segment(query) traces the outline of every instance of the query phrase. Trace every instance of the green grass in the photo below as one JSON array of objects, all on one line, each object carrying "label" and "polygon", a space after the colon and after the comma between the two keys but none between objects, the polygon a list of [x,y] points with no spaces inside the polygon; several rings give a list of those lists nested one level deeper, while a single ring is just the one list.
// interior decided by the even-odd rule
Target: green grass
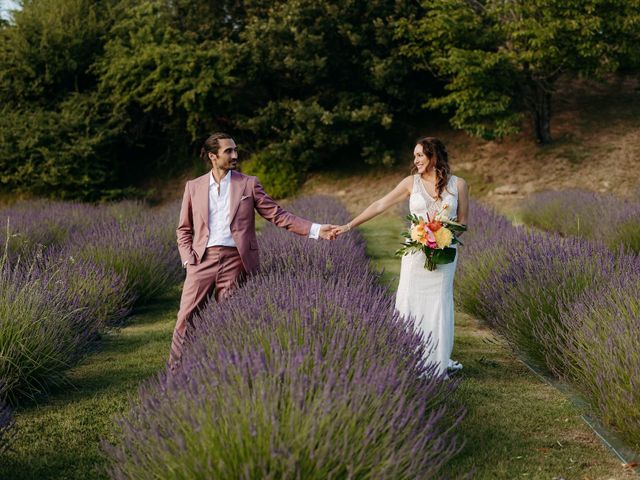
[{"label": "green grass", "polygon": [[[452,478],[459,478],[475,467],[476,479],[509,479],[518,478],[541,479],[603,479],[634,478],[598,440],[580,418],[580,413],[565,396],[533,375],[489,329],[470,316],[457,312],[453,358],[465,365],[460,374],[463,380],[455,398],[468,409],[468,413],[460,428],[460,434],[466,441],[463,451],[450,465],[447,474]],[[367,241],[367,251],[375,268],[384,268],[383,282],[395,290],[400,267],[400,259],[393,255],[401,238],[398,234],[404,227],[401,215],[377,217],[359,228]]]},{"label": "green grass", "polygon": [[113,416],[125,410],[130,395],[135,395],[140,383],[162,370],[166,362],[179,301],[180,287],[175,287],[162,297],[152,306],[138,312],[130,321],[130,325],[105,336],[97,352],[89,356],[78,366],[70,371],[68,377],[72,386],[56,392],[36,404],[17,409],[15,413],[17,435],[11,452],[0,457],[0,479],[22,480],[69,479],[95,479],[106,478],[105,467],[107,459],[102,455],[99,445],[101,438],[113,440]]}]

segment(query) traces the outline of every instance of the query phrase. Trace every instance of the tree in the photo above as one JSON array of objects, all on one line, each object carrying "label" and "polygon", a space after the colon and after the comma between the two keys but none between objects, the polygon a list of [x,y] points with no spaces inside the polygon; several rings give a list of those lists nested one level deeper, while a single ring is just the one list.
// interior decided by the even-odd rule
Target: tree
[{"label": "tree", "polygon": [[23,1],[23,8],[14,12],[14,22],[0,29],[0,103],[22,106],[28,104],[52,108],[69,93],[84,91],[95,85],[95,78],[88,70],[99,53],[104,24],[98,13],[100,7],[86,0]]},{"label": "tree", "polygon": [[452,112],[451,121],[453,126],[487,138],[495,138],[514,132],[519,128],[522,113],[529,113],[533,123],[536,139],[540,143],[551,143],[552,100],[557,80],[564,74],[596,76],[615,71],[621,60],[634,56],[636,42],[640,39],[640,1],[632,0],[434,0],[423,3],[423,13],[400,23],[396,35],[404,40],[403,55],[414,61],[417,68],[432,71],[446,80],[446,94],[427,102],[426,106]]},{"label": "tree", "polygon": [[113,146],[120,131],[110,125],[109,110],[96,94],[96,76],[91,71],[91,66],[100,55],[109,20],[109,10],[115,0],[92,2],[85,0],[24,0],[21,9],[14,12],[12,21],[0,26],[0,181],[4,187],[12,190],[60,198],[96,199],[104,196],[117,177],[117,173],[111,161],[114,156]]},{"label": "tree", "polygon": [[430,76],[412,70],[397,53],[398,45],[393,36],[395,22],[414,7],[412,1],[362,0],[336,1],[296,0],[228,2],[205,2],[197,0],[151,0],[130,8],[114,24],[102,58],[97,64],[101,89],[114,105],[114,117],[123,119],[129,125],[150,125],[145,119],[161,119],[156,128],[164,128],[167,147],[182,138],[186,129],[193,144],[213,129],[229,129],[250,147],[246,171],[258,174],[274,195],[292,194],[308,169],[339,158],[361,157],[372,163],[391,163],[398,131],[403,132],[407,118],[420,113],[420,104],[430,97]]}]

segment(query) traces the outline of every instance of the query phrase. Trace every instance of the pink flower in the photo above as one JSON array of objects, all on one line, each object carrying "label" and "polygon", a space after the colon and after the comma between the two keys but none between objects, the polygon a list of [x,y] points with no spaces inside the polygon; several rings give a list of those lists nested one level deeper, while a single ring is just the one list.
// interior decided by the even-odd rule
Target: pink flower
[{"label": "pink flower", "polygon": [[425,227],[426,239],[426,245],[430,248],[437,248],[437,243],[436,238],[433,231],[427,227],[426,229]]}]

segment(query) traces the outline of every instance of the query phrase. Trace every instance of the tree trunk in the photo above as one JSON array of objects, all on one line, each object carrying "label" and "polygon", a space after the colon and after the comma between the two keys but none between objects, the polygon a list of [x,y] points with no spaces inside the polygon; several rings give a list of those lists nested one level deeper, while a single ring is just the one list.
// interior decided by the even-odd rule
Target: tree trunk
[{"label": "tree trunk", "polygon": [[552,142],[552,139],[550,131],[551,109],[551,92],[542,85],[538,83],[535,88],[535,95],[533,116],[536,139],[539,144],[547,144]]}]

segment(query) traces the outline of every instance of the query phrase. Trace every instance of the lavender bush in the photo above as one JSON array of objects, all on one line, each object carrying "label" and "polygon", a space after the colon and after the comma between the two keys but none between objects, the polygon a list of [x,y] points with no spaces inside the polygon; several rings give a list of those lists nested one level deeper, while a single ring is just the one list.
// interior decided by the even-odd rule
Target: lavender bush
[{"label": "lavender bush", "polygon": [[596,288],[618,274],[622,266],[616,259],[615,255],[604,247],[575,237],[563,238],[555,234],[546,235],[535,232],[521,232],[517,244],[513,236],[508,249],[500,253],[507,254],[508,263],[500,270],[496,270],[487,277],[487,286],[478,293],[482,316],[499,332],[531,361],[541,367],[545,366],[545,351],[538,331],[555,336],[560,324],[558,317],[561,310],[561,303],[570,303],[586,290]]},{"label": "lavender bush", "polygon": [[42,278],[28,269],[18,268],[5,264],[0,270],[0,378],[4,379],[0,392],[0,397],[15,403],[19,397],[30,397],[61,381],[62,373],[76,353],[80,341],[77,334],[72,328],[73,324],[83,322],[76,317],[81,309],[81,305],[71,303],[67,284],[58,283],[53,276]]},{"label": "lavender bush", "polygon": [[575,190],[567,190],[559,192],[545,192],[534,195],[521,210],[522,220],[526,223],[544,230],[556,232],[564,236],[572,235],[603,243],[613,251],[617,251],[621,246],[625,249],[636,253],[640,253],[640,202],[636,200],[622,199],[610,194],[600,194],[591,192]]},{"label": "lavender bush", "polygon": [[6,257],[0,266],[0,377],[4,380],[0,386],[0,399],[6,399],[13,403],[24,397],[32,398],[45,391],[51,386],[62,382],[65,370],[79,359],[106,324],[121,319],[128,311],[131,303],[124,280],[114,272],[96,266],[86,261],[69,263],[54,254],[36,257],[30,264],[23,263],[13,264]]},{"label": "lavender bush", "polygon": [[125,275],[119,274],[113,270],[96,264],[89,260],[77,259],[72,256],[58,255],[53,252],[40,261],[39,274],[43,277],[52,277],[55,285],[62,283],[68,286],[67,293],[70,304],[77,300],[81,301],[83,313],[82,318],[87,318],[91,325],[77,325],[73,327],[83,331],[92,330],[97,333],[107,327],[121,325],[132,309],[135,298],[127,287],[128,283]]},{"label": "lavender bush", "polygon": [[[361,238],[355,233],[334,243],[311,241],[268,227],[260,239],[264,270],[222,305],[211,304],[196,324],[196,331],[181,370],[173,376],[163,376],[143,387],[130,412],[120,422],[121,443],[105,447],[113,459],[112,478],[437,478],[443,475],[443,465],[460,449],[453,433],[462,413],[446,403],[454,384],[434,374],[434,366],[423,365],[424,342],[409,322],[398,318],[393,309],[393,300],[368,269]],[[304,200],[291,208],[317,220],[345,221],[346,212],[332,200]]]},{"label": "lavender bush", "polygon": [[472,223],[470,230],[461,237],[464,243],[460,250],[454,291],[456,307],[476,316],[482,316],[481,291],[486,288],[489,275],[502,271],[507,267],[509,260],[509,247],[519,238],[520,230],[513,227],[507,219],[493,211],[471,200],[470,205],[470,216]]},{"label": "lavender bush", "polygon": [[565,239],[557,235],[527,231],[504,223],[504,219],[474,203],[471,208],[474,224],[465,240],[466,249],[461,256],[461,266],[457,276],[456,293],[460,305],[468,311],[483,318],[517,349],[538,366],[545,367],[545,352],[537,332],[555,332],[558,325],[559,301],[569,302],[587,288],[605,280],[616,272],[616,260],[614,255],[605,248],[574,237]]},{"label": "lavender bush", "polygon": [[560,322],[563,327],[560,335],[545,338],[545,344],[552,355],[552,364],[557,375],[573,383],[582,392],[602,419],[624,434],[634,447],[640,451],[640,335],[640,261],[636,268],[611,278],[610,282],[597,289],[590,289],[560,313]]},{"label": "lavender bush", "polygon": [[136,217],[126,216],[109,219],[91,226],[66,245],[65,256],[92,261],[104,267],[112,269],[126,278],[129,291],[135,298],[138,305],[147,303],[155,296],[178,282],[183,276],[180,259],[177,250],[175,236],[175,228],[177,213],[170,208],[156,211],[148,210],[144,212],[144,216]]},{"label": "lavender bush", "polygon": [[7,207],[0,209],[0,220],[2,220],[2,234],[0,238],[2,245],[8,242],[8,253],[11,258],[26,254],[31,255],[39,248],[45,247],[60,246],[79,232],[100,220],[105,214],[104,209],[86,204],[71,202],[58,202],[39,200],[33,201],[23,201]]},{"label": "lavender bush", "polygon": [[519,352],[536,364],[571,382],[583,392],[601,418],[624,433],[636,446],[640,446],[639,396],[637,380],[640,376],[640,362],[638,338],[640,305],[638,301],[640,281],[640,258],[620,251],[615,253],[602,244],[575,237],[562,238],[557,234],[529,231],[512,227],[494,213],[474,203],[471,207],[472,226],[465,238],[465,248],[461,254],[456,289],[458,305],[483,318]]},{"label": "lavender bush", "polygon": [[63,381],[65,370],[85,354],[105,328],[121,324],[132,308],[134,300],[145,302],[164,289],[178,281],[182,273],[175,243],[176,204],[154,210],[136,202],[92,206],[75,203],[53,202],[22,202],[0,211],[9,221],[9,235],[6,239],[5,257],[0,266],[0,377],[5,380],[0,388],[0,397],[15,403],[25,397],[34,397]]},{"label": "lavender bush", "polygon": [[10,408],[7,404],[0,400],[0,455],[4,453],[10,447],[13,431],[13,421]]}]

